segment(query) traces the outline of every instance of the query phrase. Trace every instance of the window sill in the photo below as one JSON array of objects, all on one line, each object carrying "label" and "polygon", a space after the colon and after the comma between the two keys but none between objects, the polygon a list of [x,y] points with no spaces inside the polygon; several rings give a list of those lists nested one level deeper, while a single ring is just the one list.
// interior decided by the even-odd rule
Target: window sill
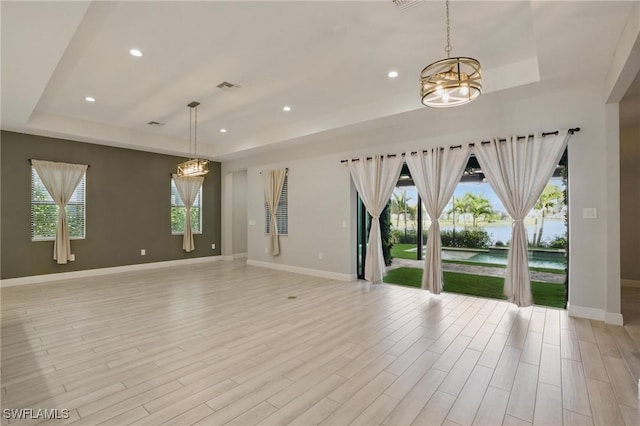
[{"label": "window sill", "polygon": [[[54,242],[55,240],[55,238],[49,238],[45,239],[36,239],[38,240],[31,239],[31,242]],[[87,238],[85,237],[73,237],[69,239],[72,241],[79,240],[84,240]]]}]

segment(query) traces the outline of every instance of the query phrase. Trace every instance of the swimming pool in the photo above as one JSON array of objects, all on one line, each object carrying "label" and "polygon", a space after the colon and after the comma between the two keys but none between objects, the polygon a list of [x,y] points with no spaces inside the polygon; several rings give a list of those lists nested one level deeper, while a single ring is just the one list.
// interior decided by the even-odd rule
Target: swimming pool
[{"label": "swimming pool", "polygon": [[[565,263],[564,259],[549,259],[533,258],[529,257],[529,266],[532,267],[545,268],[563,270],[565,269]],[[487,263],[503,265],[507,265],[507,257],[505,256],[494,255],[485,253],[479,253],[468,258],[469,261]]]}]

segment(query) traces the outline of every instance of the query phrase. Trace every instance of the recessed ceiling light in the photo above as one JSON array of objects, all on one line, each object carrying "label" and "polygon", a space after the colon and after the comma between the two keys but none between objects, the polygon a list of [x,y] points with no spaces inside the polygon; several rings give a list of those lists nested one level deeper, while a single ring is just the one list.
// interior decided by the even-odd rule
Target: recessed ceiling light
[{"label": "recessed ceiling light", "polygon": [[291,107],[287,105],[286,104],[283,108],[283,111],[287,112],[291,111]]},{"label": "recessed ceiling light", "polygon": [[398,72],[394,70],[388,72],[388,77],[390,78],[394,78],[398,77]]},{"label": "recessed ceiling light", "polygon": [[141,51],[138,49],[134,48],[129,51],[129,52],[132,56],[139,57],[141,57],[143,55]]},{"label": "recessed ceiling light", "polygon": [[86,100],[84,101],[91,102],[95,102],[95,98],[90,96],[86,96],[84,99]]},{"label": "recessed ceiling light", "polygon": [[227,129],[223,128],[222,127],[219,131],[221,132],[219,133],[226,133],[227,131]]}]

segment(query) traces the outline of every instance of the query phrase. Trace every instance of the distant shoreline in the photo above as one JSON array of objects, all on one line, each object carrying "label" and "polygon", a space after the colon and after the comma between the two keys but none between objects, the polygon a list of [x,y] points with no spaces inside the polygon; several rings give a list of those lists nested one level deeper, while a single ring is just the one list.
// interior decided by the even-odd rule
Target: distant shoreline
[{"label": "distant shoreline", "polygon": [[[512,222],[511,220],[498,220],[489,222],[479,221],[476,228],[486,228],[507,226],[511,226]],[[407,220],[407,230],[416,230],[417,226],[417,222],[414,220]],[[545,217],[545,223],[554,222],[563,222],[565,218],[549,217]],[[404,220],[400,219],[398,228],[395,227],[395,218],[392,218],[392,228],[399,230],[404,230]],[[448,219],[441,219],[439,222],[441,226],[453,226],[452,220]],[[535,225],[535,219],[527,217],[524,221],[525,225]],[[465,228],[463,221],[456,221],[456,228]],[[471,221],[467,221],[467,229],[472,229],[473,227]],[[430,220],[427,219],[424,221],[430,224]],[[537,223],[540,224],[540,219]]]}]

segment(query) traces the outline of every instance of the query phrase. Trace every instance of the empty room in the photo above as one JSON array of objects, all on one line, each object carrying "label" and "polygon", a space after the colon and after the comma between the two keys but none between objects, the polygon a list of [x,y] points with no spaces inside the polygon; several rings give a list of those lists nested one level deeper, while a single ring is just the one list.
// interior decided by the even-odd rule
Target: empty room
[{"label": "empty room", "polygon": [[0,204],[1,424],[102,425],[634,425],[640,420],[640,1],[464,1],[458,0],[278,1],[0,1],[1,65]]}]

